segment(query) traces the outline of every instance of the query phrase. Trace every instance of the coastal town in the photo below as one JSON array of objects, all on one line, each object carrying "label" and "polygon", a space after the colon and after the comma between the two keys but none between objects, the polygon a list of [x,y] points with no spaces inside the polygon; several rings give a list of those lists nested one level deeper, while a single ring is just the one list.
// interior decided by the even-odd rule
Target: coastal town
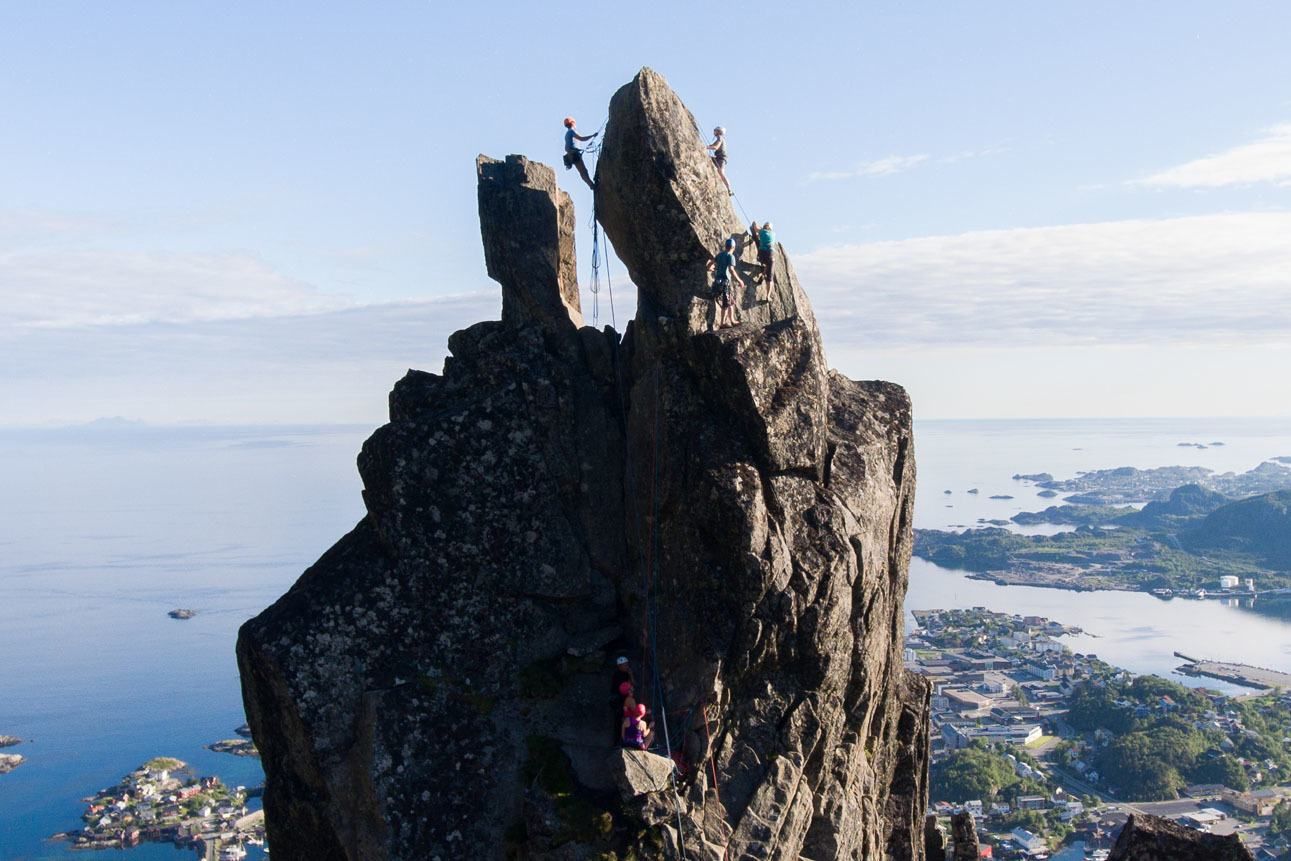
[{"label": "coastal town", "polygon": [[[915,611],[904,645],[905,664],[932,682],[932,810],[947,831],[952,814],[968,811],[977,823],[980,858],[1092,861],[1106,858],[1119,828],[1132,812],[1164,816],[1198,830],[1220,834],[1237,833],[1258,859],[1282,858],[1291,848],[1291,696],[1280,689],[1262,689],[1240,698],[1151,676],[1136,676],[1101,661],[1095,654],[1073,653],[1059,638],[1080,631],[1043,617],[997,613],[982,609]],[[1153,747],[1170,744],[1168,753]]]},{"label": "coastal town", "polygon": [[118,783],[86,799],[82,828],[54,836],[69,841],[74,849],[117,849],[133,847],[145,842],[171,843],[197,851],[208,861],[238,861],[246,856],[246,845],[264,845],[265,835],[263,811],[247,811],[248,790],[244,787],[228,787],[216,776],[196,776],[184,762],[170,757],[156,757],[123,777]]}]

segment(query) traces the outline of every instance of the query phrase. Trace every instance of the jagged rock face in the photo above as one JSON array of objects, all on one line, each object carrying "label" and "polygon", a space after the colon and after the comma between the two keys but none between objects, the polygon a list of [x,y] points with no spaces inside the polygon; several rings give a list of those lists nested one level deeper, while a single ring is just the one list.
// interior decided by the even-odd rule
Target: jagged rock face
[{"label": "jagged rock face", "polygon": [[936,815],[930,814],[925,818],[924,831],[925,861],[946,861],[946,848],[945,835],[939,823]]},{"label": "jagged rock face", "polygon": [[1124,826],[1112,850],[1109,861],[1252,861],[1252,856],[1236,835],[1212,835],[1189,829],[1172,821],[1148,815],[1132,814]]},{"label": "jagged rock face", "polygon": [[980,856],[980,847],[974,819],[971,813],[967,811],[963,811],[954,815],[951,822],[952,830],[952,853],[951,858],[955,861],[977,861]]},{"label": "jagged rock face", "polygon": [[[643,298],[627,337],[560,324],[562,282],[515,269],[493,235],[526,236],[545,246],[517,252],[517,259],[556,260],[568,236],[527,229],[519,206],[493,206],[495,169],[545,177],[534,162],[480,163],[481,216],[491,273],[519,297],[511,315],[454,334],[442,376],[411,371],[391,394],[391,420],[366,443],[359,459],[368,514],[277,603],[244,626],[237,645],[248,717],[266,769],[266,817],[276,859],[605,858],[922,859],[928,747],[928,687],[901,665],[902,609],[910,551],[914,473],[909,400],[894,384],[854,382],[828,370],[814,319],[781,249],[785,292],[756,323],[709,334],[675,278],[694,264],[669,257],[685,250],[659,234],[679,230],[697,237],[726,216],[706,212],[715,175],[666,169],[626,131],[634,121],[657,147],[685,110],[660,77],[648,71],[614,97],[597,192],[637,211],[631,229],[602,215],[618,252],[632,264]],[[620,648],[635,659],[639,692],[685,769],[664,784],[660,759],[618,751],[608,684],[611,661]],[[686,204],[671,210],[645,206],[670,197]],[[530,215],[546,224],[551,208],[538,204]],[[626,175],[634,187],[611,190]]]},{"label": "jagged rock face", "polygon": [[503,321],[508,323],[545,322],[556,330],[583,326],[578,287],[574,238],[574,207],[569,195],[558,188],[553,168],[517,155],[508,155],[504,162],[481,155],[476,160],[480,220],[488,275],[503,285]]}]

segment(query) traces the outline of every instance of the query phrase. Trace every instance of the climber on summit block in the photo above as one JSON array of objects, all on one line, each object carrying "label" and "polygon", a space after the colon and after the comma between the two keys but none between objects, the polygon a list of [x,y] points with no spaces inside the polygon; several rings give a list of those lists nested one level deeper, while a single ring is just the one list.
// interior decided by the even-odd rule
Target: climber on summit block
[{"label": "climber on summit block", "polygon": [[576,147],[575,141],[589,141],[595,138],[597,133],[586,136],[579,135],[576,130],[576,123],[574,117],[566,117],[563,122],[566,129],[565,138],[565,150],[563,162],[567,170],[572,167],[576,167],[581,177],[591,190],[595,190],[595,184],[589,175],[583,159],[583,151]]},{"label": "climber on summit block", "polygon": [[716,326],[720,329],[738,324],[734,313],[735,295],[731,285],[732,280],[743,290],[744,284],[736,269],[736,261],[734,253],[735,240],[727,238],[722,249],[707,265],[707,270],[713,272],[712,296],[715,303]]},{"label": "climber on summit block", "polygon": [[724,170],[727,160],[727,155],[725,137],[725,127],[715,127],[713,133],[715,138],[714,142],[705,148],[713,152],[712,160],[729,194],[734,195]]}]

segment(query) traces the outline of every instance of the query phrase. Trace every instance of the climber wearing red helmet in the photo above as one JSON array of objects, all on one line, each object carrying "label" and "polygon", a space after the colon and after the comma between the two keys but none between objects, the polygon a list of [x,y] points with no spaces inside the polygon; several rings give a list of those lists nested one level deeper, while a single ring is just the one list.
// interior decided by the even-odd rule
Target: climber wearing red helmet
[{"label": "climber wearing red helmet", "polygon": [[652,734],[645,719],[647,711],[643,704],[638,704],[629,714],[625,715],[623,722],[622,743],[625,748],[644,750],[648,749],[651,740]]},{"label": "climber wearing red helmet", "polygon": [[637,704],[633,697],[634,689],[634,679],[629,660],[626,655],[621,655],[616,658],[614,670],[611,677],[610,703],[612,736],[616,744],[621,738],[622,731],[621,724],[627,699],[632,698],[632,705]]},{"label": "climber wearing red helmet", "polygon": [[574,118],[568,116],[563,120],[566,128],[565,139],[565,150],[563,161],[567,170],[572,167],[576,167],[580,175],[590,189],[595,190],[595,184],[589,175],[583,160],[583,151],[578,149],[575,145],[575,141],[588,141],[596,138],[596,132],[588,136],[580,136],[576,130],[576,122]]}]

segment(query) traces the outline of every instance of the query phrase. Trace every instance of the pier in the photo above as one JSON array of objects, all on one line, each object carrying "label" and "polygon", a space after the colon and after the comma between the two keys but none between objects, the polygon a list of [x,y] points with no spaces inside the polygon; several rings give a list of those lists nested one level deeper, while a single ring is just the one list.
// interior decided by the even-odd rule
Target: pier
[{"label": "pier", "polygon": [[1237,663],[1193,659],[1176,651],[1175,656],[1184,659],[1187,663],[1179,667],[1177,671],[1186,675],[1210,677],[1246,687],[1262,690],[1282,689],[1291,691],[1291,673]]}]

